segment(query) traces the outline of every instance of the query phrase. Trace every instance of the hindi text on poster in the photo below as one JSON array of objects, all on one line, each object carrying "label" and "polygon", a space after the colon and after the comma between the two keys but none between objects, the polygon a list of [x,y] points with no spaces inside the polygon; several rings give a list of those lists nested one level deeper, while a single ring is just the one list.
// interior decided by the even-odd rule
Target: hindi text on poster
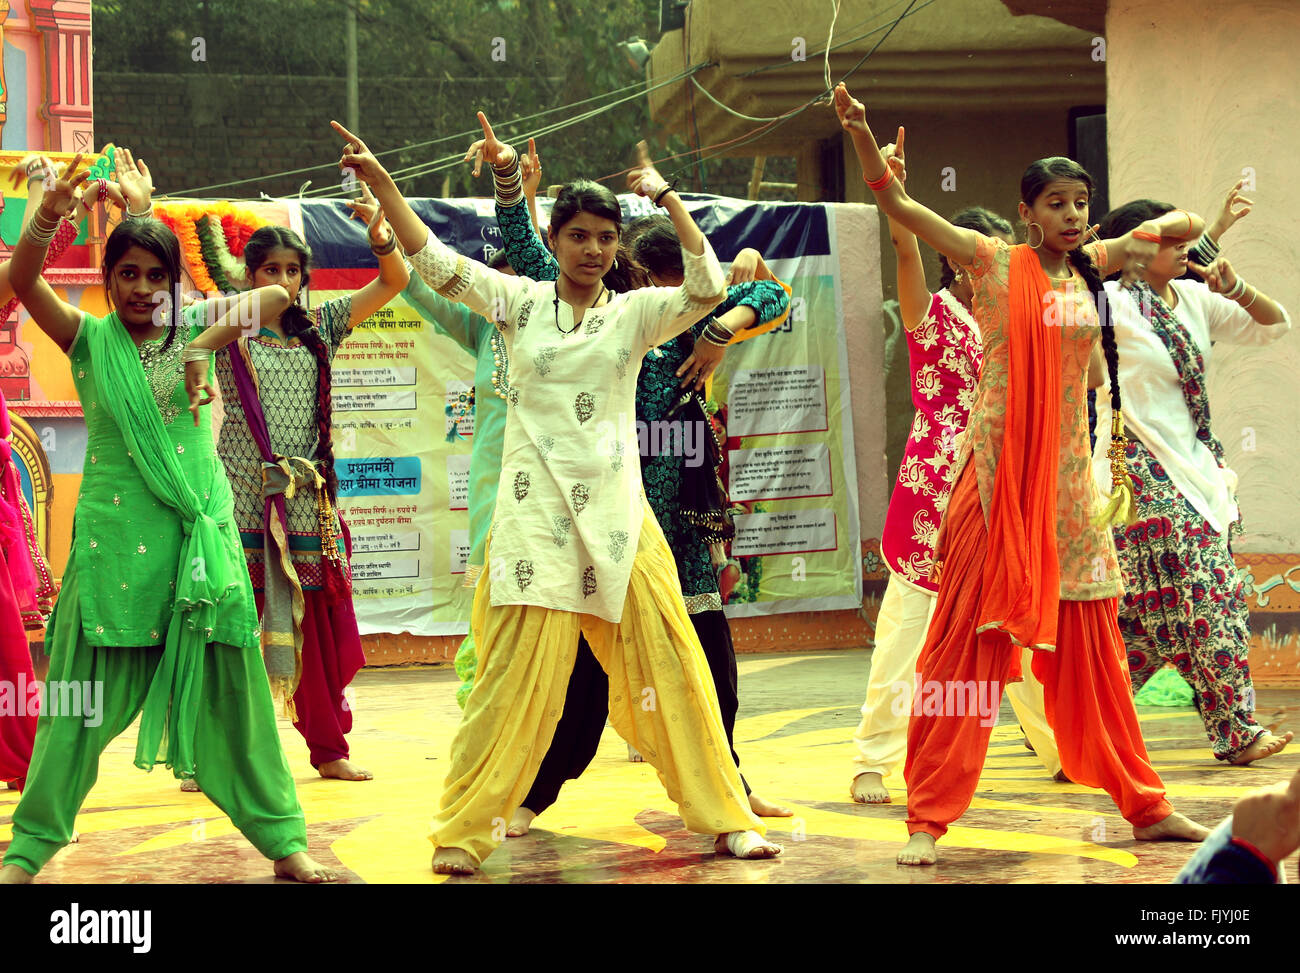
[{"label": "hindi text on poster", "polygon": [[824,368],[820,364],[749,370],[738,370],[731,378],[727,420],[727,434],[732,437],[803,432],[826,431],[828,426]]},{"label": "hindi text on poster", "polygon": [[728,494],[733,501],[749,501],[832,496],[833,492],[830,451],[825,442],[774,447],[736,450],[729,451],[729,477]]},{"label": "hindi text on poster", "polygon": [[832,509],[819,508],[737,515],[734,519],[736,534],[731,546],[731,552],[734,557],[809,553],[835,550],[837,546],[835,513]]}]

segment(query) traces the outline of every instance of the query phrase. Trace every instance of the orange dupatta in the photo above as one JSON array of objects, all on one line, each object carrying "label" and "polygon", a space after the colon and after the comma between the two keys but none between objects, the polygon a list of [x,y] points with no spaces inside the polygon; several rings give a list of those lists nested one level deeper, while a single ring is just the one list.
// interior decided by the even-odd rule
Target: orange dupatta
[{"label": "orange dupatta", "polygon": [[1034,252],[1026,244],[1011,248],[1008,282],[1008,353],[1004,439],[998,460],[988,518],[988,545],[983,571],[983,600],[976,619],[977,632],[995,631],[1004,633],[1018,646],[1055,650],[1059,595],[1059,569],[1056,534],[1061,399],[1062,329],[1044,323],[1044,307],[1052,298],[1052,288]]}]

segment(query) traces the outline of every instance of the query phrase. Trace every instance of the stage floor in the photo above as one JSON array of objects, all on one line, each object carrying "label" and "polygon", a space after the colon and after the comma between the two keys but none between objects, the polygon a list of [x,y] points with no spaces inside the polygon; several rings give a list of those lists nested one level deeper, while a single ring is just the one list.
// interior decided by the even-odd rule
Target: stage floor
[{"label": "stage floor", "polygon": [[[353,684],[353,758],[377,779],[360,783],[321,780],[308,766],[305,744],[286,720],[279,725],[307,818],[311,855],[340,867],[348,882],[629,883],[1168,883],[1193,850],[1179,843],[1139,843],[1103,792],[1051,781],[1026,747],[1005,701],[973,806],[940,844],[941,862],[932,868],[901,868],[893,860],[907,833],[900,771],[893,805],[859,806],[850,800],[852,742],[870,659],[867,650],[746,656],[739,661],[741,705],[735,740],[748,781],[764,796],[795,807],[796,819],[769,819],[771,834],[787,848],[774,862],[740,862],[714,854],[711,839],[686,832],[648,764],[628,762],[623,741],[608,727],[599,754],[583,780],[571,783],[525,838],[507,840],[473,878],[448,879],[431,874],[427,823],[447,766],[449,745],[460,714],[454,699],[456,680],[450,667],[365,670]],[[58,854],[37,880],[50,883],[271,882],[271,868],[203,795],[180,793],[178,783],[160,771],[148,775],[133,768],[134,726],[104,753],[100,778],[77,821],[81,840]],[[1300,746],[1248,768],[1216,763],[1194,710],[1145,707],[1140,711],[1147,747],[1177,809],[1210,827],[1228,813],[1235,798],[1254,787],[1283,779],[1300,766]],[[1261,690],[1260,720],[1287,706],[1296,730],[1300,690]],[[16,792],[0,790],[0,847],[7,846]]]}]

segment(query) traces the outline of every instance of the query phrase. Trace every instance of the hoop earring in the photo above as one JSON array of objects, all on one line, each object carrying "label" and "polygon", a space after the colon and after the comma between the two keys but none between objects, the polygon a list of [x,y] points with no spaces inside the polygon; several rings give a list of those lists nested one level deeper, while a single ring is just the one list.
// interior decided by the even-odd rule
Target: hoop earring
[{"label": "hoop earring", "polygon": [[[1045,232],[1039,223],[1031,221],[1027,225],[1027,235],[1026,244],[1032,249],[1037,249],[1042,246],[1045,239]],[[1039,228],[1041,234],[1039,244],[1034,244],[1029,242],[1029,238],[1032,234],[1032,228]]]},{"label": "hoop earring", "polygon": [[612,269],[613,270],[617,270],[618,268],[618,261],[616,256],[613,262]]}]

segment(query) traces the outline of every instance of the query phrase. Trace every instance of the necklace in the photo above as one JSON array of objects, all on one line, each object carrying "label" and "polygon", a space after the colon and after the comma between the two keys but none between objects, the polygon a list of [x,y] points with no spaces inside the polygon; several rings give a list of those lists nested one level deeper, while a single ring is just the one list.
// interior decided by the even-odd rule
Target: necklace
[{"label": "necklace", "polygon": [[[558,307],[560,301],[558,295],[558,283],[557,281],[556,291],[556,295],[554,299],[554,306],[555,324],[558,331],[564,335],[572,334],[582,323],[581,321],[576,322],[572,328],[566,331],[560,327],[558,319]],[[606,292],[606,288],[603,284],[602,287],[596,298],[586,310],[591,310],[597,305]]]}]

